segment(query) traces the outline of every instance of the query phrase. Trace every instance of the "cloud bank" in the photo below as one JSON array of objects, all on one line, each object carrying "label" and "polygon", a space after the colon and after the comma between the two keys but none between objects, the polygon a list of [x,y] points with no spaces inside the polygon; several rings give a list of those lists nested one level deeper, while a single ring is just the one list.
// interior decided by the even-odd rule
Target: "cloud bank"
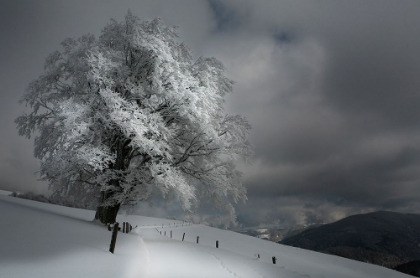
[{"label": "cloud bank", "polygon": [[[420,181],[420,66],[420,2],[416,1],[258,1],[210,0],[202,1],[129,1],[96,4],[80,1],[59,1],[38,3],[8,2],[0,13],[0,36],[8,38],[0,48],[2,69],[0,79],[3,86],[0,112],[4,122],[0,169],[3,174],[1,181],[2,189],[18,188],[23,190],[33,183],[37,162],[32,159],[32,143],[16,137],[12,120],[25,109],[15,104],[27,84],[40,73],[44,57],[57,48],[60,41],[66,37],[83,35],[88,32],[97,33],[111,17],[122,19],[128,9],[145,19],[160,17],[169,25],[179,25],[181,38],[193,51],[195,56],[215,56],[226,65],[229,76],[236,80],[235,93],[227,100],[227,112],[245,115],[252,125],[251,140],[255,147],[255,159],[251,165],[242,165],[248,190],[248,203],[238,205],[238,226],[271,226],[330,222],[352,214],[377,210],[389,210],[419,213]],[[199,216],[201,220],[218,224],[223,223],[223,217],[216,218],[212,210],[204,206]],[[164,205],[160,214],[181,215],[176,206]],[[146,211],[153,212],[141,206]]]}]

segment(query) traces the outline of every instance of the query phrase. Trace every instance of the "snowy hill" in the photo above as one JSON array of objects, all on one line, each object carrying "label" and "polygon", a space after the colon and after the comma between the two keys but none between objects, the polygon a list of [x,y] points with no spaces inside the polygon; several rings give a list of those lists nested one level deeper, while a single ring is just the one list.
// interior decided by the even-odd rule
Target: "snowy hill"
[{"label": "snowy hill", "polygon": [[310,229],[281,241],[282,244],[288,245],[329,254],[333,254],[348,258],[365,262],[369,262],[391,268],[394,268],[401,264],[420,259],[420,235],[418,232],[420,229],[420,215],[416,214],[410,214],[385,211],[378,211],[365,214],[353,215],[333,223],[327,224],[316,228]]},{"label": "snowy hill", "polygon": [[[0,277],[10,278],[23,277],[88,277],[92,278],[121,277],[247,277],[282,277],[286,278],[309,277],[343,278],[358,277],[411,277],[392,270],[376,266],[278,244],[229,231],[212,228],[201,225],[189,225],[181,221],[134,216],[119,215],[118,222],[126,221],[139,226],[129,234],[118,233],[115,255],[108,252],[111,234],[107,229],[91,221],[95,215],[93,211],[64,207],[5,196],[0,196],[0,247]],[[273,255],[278,259],[276,264],[271,263]],[[219,243],[219,248],[214,247],[217,239]],[[199,244],[195,243],[199,235]],[[185,232],[185,237],[183,242],[182,237]]]}]

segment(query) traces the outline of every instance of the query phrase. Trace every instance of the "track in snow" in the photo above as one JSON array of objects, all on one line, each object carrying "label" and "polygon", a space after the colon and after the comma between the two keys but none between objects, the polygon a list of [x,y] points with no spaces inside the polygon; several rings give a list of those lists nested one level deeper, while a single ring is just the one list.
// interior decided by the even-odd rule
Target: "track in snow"
[{"label": "track in snow", "polygon": [[208,278],[212,277],[229,278],[270,278],[279,277],[296,278],[309,277],[300,275],[289,270],[284,269],[279,266],[272,265],[229,251],[199,244],[171,239],[162,235],[153,227],[139,227],[134,231],[142,237],[148,256],[148,277],[152,278],[157,277],[185,278],[192,277],[197,277]]}]

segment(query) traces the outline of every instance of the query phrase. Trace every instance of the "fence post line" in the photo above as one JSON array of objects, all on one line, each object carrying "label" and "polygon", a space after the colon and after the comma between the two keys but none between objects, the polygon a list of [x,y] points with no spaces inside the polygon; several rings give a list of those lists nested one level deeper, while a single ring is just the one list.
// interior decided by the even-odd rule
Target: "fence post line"
[{"label": "fence post line", "polygon": [[110,247],[109,251],[112,253],[114,253],[114,251],[116,243],[117,236],[118,232],[118,229],[119,223],[117,222],[115,223],[114,224],[112,236]]}]

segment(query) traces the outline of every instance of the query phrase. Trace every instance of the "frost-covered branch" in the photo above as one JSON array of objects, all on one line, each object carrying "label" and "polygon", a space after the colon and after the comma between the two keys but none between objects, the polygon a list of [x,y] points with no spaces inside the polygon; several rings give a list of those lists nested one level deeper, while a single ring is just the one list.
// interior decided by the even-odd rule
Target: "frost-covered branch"
[{"label": "frost-covered branch", "polygon": [[216,59],[202,57],[195,61],[186,46],[178,42],[178,36],[174,28],[168,28],[158,19],[148,22],[143,22],[129,12],[123,22],[111,21],[103,30],[98,40],[89,34],[78,39],[67,39],[63,41],[61,50],[53,53],[46,60],[44,74],[30,84],[21,101],[31,108],[31,112],[15,119],[20,134],[29,137],[35,133],[35,156],[41,160],[41,174],[43,179],[48,180],[52,189],[60,194],[66,194],[77,188],[78,193],[100,187],[102,207],[112,207],[118,209],[121,204],[131,204],[148,199],[152,187],[157,188],[165,198],[176,198],[185,209],[190,210],[198,201],[198,197],[207,196],[217,207],[227,209],[233,216],[234,210],[229,201],[246,200],[246,192],[243,187],[241,174],[236,170],[235,161],[239,158],[249,159],[252,153],[247,137],[250,127],[244,117],[224,115],[224,96],[233,91],[233,81],[226,77],[222,63]]}]

